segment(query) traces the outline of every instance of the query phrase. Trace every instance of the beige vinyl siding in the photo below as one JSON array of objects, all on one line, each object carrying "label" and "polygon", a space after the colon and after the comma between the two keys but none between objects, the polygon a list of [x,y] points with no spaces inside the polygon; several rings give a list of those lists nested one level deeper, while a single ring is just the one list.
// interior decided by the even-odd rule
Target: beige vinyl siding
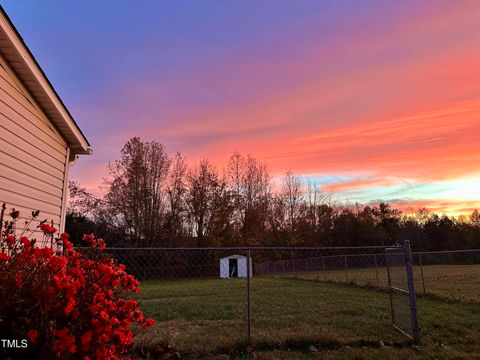
[{"label": "beige vinyl siding", "polygon": [[[21,220],[27,220],[30,216],[32,211],[37,209],[41,211],[39,219],[53,220],[55,226],[59,229],[62,209],[62,196],[63,192],[67,151],[67,144],[52,125],[46,116],[37,106],[8,68],[0,65],[0,202],[6,202],[8,209],[15,208],[21,212]],[[41,237],[37,232],[36,238],[41,241]],[[19,227],[23,226],[23,221],[19,221]]]}]

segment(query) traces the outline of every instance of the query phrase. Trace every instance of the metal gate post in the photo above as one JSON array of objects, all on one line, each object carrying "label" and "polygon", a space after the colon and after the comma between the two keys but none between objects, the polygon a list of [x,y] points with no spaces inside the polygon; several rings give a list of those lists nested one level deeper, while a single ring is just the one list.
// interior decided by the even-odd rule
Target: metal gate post
[{"label": "metal gate post", "polygon": [[411,317],[413,336],[415,343],[420,343],[419,329],[417,312],[416,297],[413,274],[412,257],[410,243],[407,239],[405,242],[405,258],[407,278],[408,286],[409,298]]},{"label": "metal gate post", "polygon": [[251,254],[250,250],[248,250],[247,255],[247,341],[250,346],[251,344]]}]

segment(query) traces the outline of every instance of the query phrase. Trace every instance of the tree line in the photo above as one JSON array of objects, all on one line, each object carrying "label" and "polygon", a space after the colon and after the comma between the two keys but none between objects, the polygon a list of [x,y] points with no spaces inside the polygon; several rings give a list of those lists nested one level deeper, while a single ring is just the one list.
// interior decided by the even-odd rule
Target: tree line
[{"label": "tree line", "polygon": [[198,165],[189,166],[181,152],[169,157],[164,145],[156,141],[147,142],[135,136],[122,147],[120,159],[111,162],[104,183],[106,191],[104,196],[96,196],[74,181],[69,184],[70,199],[67,214],[66,229],[73,239],[80,239],[82,234],[93,232],[103,237],[110,246],[154,247],[261,246],[349,246],[390,245],[409,239],[415,250],[444,250],[480,247],[480,215],[477,209],[468,217],[457,218],[430,213],[422,208],[415,214],[406,215],[386,203],[381,203],[377,206],[343,206],[336,203],[314,183],[306,183],[298,176],[290,172],[284,174],[279,184],[274,183],[265,165],[252,156],[234,152],[223,170],[219,170],[207,159],[201,160]]}]

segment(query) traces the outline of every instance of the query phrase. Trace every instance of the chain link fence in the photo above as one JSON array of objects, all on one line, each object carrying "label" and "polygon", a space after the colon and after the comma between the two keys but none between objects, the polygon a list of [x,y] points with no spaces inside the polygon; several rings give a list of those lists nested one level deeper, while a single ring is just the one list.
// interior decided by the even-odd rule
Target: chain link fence
[{"label": "chain link fence", "polygon": [[[178,348],[190,351],[211,351],[249,343],[261,344],[273,342],[282,345],[290,343],[320,340],[333,343],[337,341],[330,329],[343,324],[341,339],[357,339],[360,332],[368,339],[398,340],[391,326],[391,310],[387,291],[367,291],[354,287],[338,287],[338,282],[378,288],[388,288],[386,247],[373,247],[277,248],[262,247],[250,248],[108,248],[104,250],[119,262],[125,264],[128,272],[136,276],[141,282],[141,291],[136,297],[147,315],[159,320],[153,337],[174,345]],[[402,321],[410,321],[410,313],[403,312]],[[390,247],[403,252],[404,246]],[[397,274],[406,273],[400,267]],[[404,331],[411,335],[411,328]]]},{"label": "chain link fence", "polygon": [[141,282],[141,291],[136,297],[147,315],[159,320],[152,337],[189,351],[211,351],[249,343],[261,344],[273,342],[282,345],[298,342],[314,342],[320,340],[335,344],[335,335],[331,329],[341,329],[341,339],[356,339],[361,333],[361,338],[398,341],[391,324],[413,339],[418,340],[418,323],[413,322],[411,292],[431,294],[462,300],[479,301],[480,289],[480,250],[411,253],[411,275],[407,275],[406,246],[398,245],[390,247],[271,248],[267,247],[245,248],[108,248],[104,250],[119,262],[125,264],[128,272],[136,276]]},{"label": "chain link fence", "polygon": [[430,252],[416,252],[412,253],[414,271],[415,285],[418,293],[425,295],[433,295],[460,301],[480,303],[480,249],[472,249],[470,250],[434,251]]},{"label": "chain link fence", "polygon": [[[473,302],[480,302],[480,249],[439,251],[425,252],[412,252],[412,260],[414,280],[414,284],[417,294],[424,295],[432,295],[460,301]],[[329,255],[291,260],[276,260],[257,265],[260,271],[272,274],[279,274],[290,277],[354,284],[360,286],[388,289],[388,274],[385,253],[374,252],[370,253],[365,252],[354,254],[350,253],[338,255]]]}]

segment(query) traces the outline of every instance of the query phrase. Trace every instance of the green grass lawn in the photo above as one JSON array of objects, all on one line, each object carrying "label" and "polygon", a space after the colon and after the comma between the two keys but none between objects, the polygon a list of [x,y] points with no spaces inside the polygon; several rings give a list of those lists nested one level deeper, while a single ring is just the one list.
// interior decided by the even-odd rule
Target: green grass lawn
[{"label": "green grass lawn", "polygon": [[[296,279],[259,277],[252,279],[253,342],[262,359],[296,359],[317,357],[322,359],[447,358],[473,358],[480,353],[480,304],[458,302],[426,297],[418,299],[422,346],[417,349],[413,348],[407,339],[391,326],[389,299],[387,293],[345,285]],[[157,319],[157,326],[144,342],[166,341],[179,350],[193,354],[211,353],[222,354],[244,344],[246,333],[245,279],[222,279],[205,280],[143,281],[138,299],[146,315]],[[310,344],[322,351],[316,353],[309,352]],[[387,347],[379,347],[381,340]]]},{"label": "green grass lawn", "polygon": [[[448,298],[466,302],[480,302],[480,265],[429,265],[423,267],[424,280],[426,293],[429,294]],[[348,281],[361,286],[377,286],[377,277],[375,268],[355,268],[348,271]],[[334,271],[318,272],[305,273],[307,272],[287,274],[286,277],[291,277],[307,279],[316,279],[337,282],[345,282],[347,278],[346,270],[338,270]],[[420,267],[414,265],[414,274],[416,293],[423,294],[423,286]],[[380,287],[387,288],[387,271],[385,267],[378,267],[378,283]]]}]

